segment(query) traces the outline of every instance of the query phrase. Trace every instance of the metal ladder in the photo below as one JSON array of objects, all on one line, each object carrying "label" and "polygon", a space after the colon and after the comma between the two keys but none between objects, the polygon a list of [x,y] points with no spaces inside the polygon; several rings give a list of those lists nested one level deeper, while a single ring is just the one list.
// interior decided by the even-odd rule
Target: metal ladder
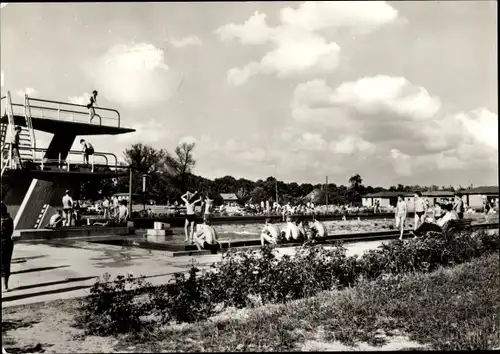
[{"label": "metal ladder", "polygon": [[[19,151],[21,163],[28,161],[35,161],[35,147],[36,141],[32,121],[28,94],[25,95],[24,110],[24,125],[18,125],[21,127],[19,143]],[[12,104],[11,94],[9,90],[7,93],[6,113],[8,118],[8,124],[2,124],[2,131],[0,132],[2,140],[1,143],[2,160],[1,173],[2,177],[6,169],[12,169],[13,167],[11,143],[7,144],[7,131],[10,130],[10,137],[12,141],[16,133],[15,128],[14,114]],[[5,160],[3,157],[6,155]]]},{"label": "metal ladder", "polygon": [[6,106],[6,114],[8,118],[8,124],[2,124],[2,130],[1,159],[0,157],[1,165],[1,171],[0,175],[1,177],[7,168],[12,168],[12,149],[11,144],[7,144],[7,133],[9,130],[11,139],[14,137],[15,133],[14,117],[13,112],[11,94],[9,90],[6,97],[7,101]]},{"label": "metal ladder", "polygon": [[[24,110],[24,114],[26,126],[26,130],[28,134],[29,147],[31,148],[28,153],[28,150],[27,152],[30,160],[35,161],[36,155],[35,153],[36,149],[36,145],[35,132],[33,128],[31,113],[31,110],[29,102],[29,98],[27,94],[25,94]],[[23,155],[20,156],[23,157]]]}]

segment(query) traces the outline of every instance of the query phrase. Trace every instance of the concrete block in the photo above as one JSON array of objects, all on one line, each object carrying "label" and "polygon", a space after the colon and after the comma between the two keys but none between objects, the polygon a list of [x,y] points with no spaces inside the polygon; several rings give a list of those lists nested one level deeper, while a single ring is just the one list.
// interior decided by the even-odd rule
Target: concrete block
[{"label": "concrete block", "polygon": [[[145,237],[146,241],[152,243],[164,243],[168,241],[172,241],[173,239],[173,235],[165,235],[167,234],[159,235],[153,235],[147,234]],[[164,230],[155,230],[158,231],[166,231]]]},{"label": "concrete block", "polygon": [[162,229],[148,229],[147,231],[147,235],[150,236],[165,236],[166,234],[166,230]]}]

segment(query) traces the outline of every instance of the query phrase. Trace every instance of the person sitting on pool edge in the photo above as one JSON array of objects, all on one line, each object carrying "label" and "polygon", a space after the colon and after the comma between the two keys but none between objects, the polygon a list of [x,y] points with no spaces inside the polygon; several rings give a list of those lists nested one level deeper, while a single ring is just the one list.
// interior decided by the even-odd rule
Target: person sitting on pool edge
[{"label": "person sitting on pool edge", "polygon": [[281,240],[281,236],[280,231],[277,225],[274,224],[271,218],[266,218],[265,222],[265,226],[261,232],[261,245],[264,246],[266,241],[271,244],[278,244]]},{"label": "person sitting on pool edge", "polygon": [[211,225],[210,218],[208,217],[204,219],[203,225],[193,236],[193,240],[196,246],[200,251],[203,249],[210,250],[212,254],[216,254],[220,246],[218,240],[218,236],[216,230]]},{"label": "person sitting on pool edge", "polygon": [[310,228],[311,238],[314,239],[324,239],[328,236],[328,232],[326,226],[320,220],[318,216],[313,216],[313,223]]},{"label": "person sitting on pool edge", "polygon": [[416,237],[424,234],[430,231],[441,232],[443,231],[443,228],[448,221],[454,220],[458,220],[458,216],[456,214],[453,210],[453,204],[447,204],[443,206],[444,214],[439,218],[433,222],[425,222],[420,225],[417,230],[414,231],[413,234]]},{"label": "person sitting on pool edge", "polygon": [[290,242],[299,242],[303,241],[303,236],[301,231],[290,215],[288,216],[287,217],[287,222],[286,226],[282,231],[282,237],[283,241]]},{"label": "person sitting on pool edge", "polygon": [[61,227],[63,223],[62,211],[59,209],[58,209],[55,214],[51,216],[49,223],[47,226],[47,228],[53,228],[53,229]]}]

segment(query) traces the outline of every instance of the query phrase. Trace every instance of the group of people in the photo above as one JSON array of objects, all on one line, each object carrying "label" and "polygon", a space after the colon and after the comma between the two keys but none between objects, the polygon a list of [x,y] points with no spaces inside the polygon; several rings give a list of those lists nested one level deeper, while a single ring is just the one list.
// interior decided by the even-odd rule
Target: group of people
[{"label": "group of people", "polygon": [[[414,196],[414,205],[415,213],[414,217],[413,234],[417,232],[423,232],[428,229],[428,231],[442,229],[447,222],[451,220],[460,220],[464,218],[465,207],[461,193],[456,193],[452,204],[445,201],[436,201],[430,218],[428,215],[428,206],[427,201],[423,198],[421,193],[417,191]],[[403,237],[404,229],[408,211],[408,206],[404,199],[403,195],[399,195],[395,210],[396,228],[400,230],[400,241]]]},{"label": "group of people", "polygon": [[312,223],[310,226],[309,221],[300,219],[300,218],[292,216],[287,216],[285,228],[281,229],[275,224],[271,218],[266,219],[264,227],[261,232],[261,245],[264,246],[266,242],[270,244],[277,244],[289,242],[302,242],[307,240],[324,239],[328,236],[328,232],[326,226],[321,222],[317,216],[312,216]]},{"label": "group of people", "polygon": [[[79,218],[78,212],[79,206],[78,201],[75,202],[71,196],[69,190],[66,190],[62,200],[62,210],[58,209],[55,214],[51,216],[49,223],[45,226],[48,228],[57,228],[65,226],[75,226],[75,221]],[[129,212],[126,202],[113,198],[111,202],[109,198],[106,197],[103,202],[104,218],[107,219],[115,219],[120,223],[128,222]]]}]

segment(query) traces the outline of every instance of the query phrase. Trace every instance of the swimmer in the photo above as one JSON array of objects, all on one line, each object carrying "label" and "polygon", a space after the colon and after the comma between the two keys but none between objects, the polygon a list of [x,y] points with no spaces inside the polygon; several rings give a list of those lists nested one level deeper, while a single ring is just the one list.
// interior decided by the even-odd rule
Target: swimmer
[{"label": "swimmer", "polygon": [[218,236],[216,231],[211,224],[209,219],[204,219],[203,227],[194,234],[193,239],[199,251],[203,249],[210,250],[212,254],[216,254],[218,249],[220,248],[220,244],[218,242]]},{"label": "swimmer", "polygon": [[207,192],[206,197],[204,202],[205,206],[204,218],[210,218],[212,212],[213,204],[214,200],[209,198],[209,192],[208,194]]},{"label": "swimmer", "polygon": [[427,212],[427,205],[425,201],[422,197],[422,196],[421,192],[417,191],[414,195],[414,202],[415,214],[414,221],[415,219],[414,231],[416,231],[419,225],[423,223],[424,223]]},{"label": "swimmer", "polygon": [[407,205],[402,195],[399,195],[395,213],[396,227],[396,229],[400,228],[400,236],[399,240],[402,240],[404,231],[405,222],[407,215]]},{"label": "swimmer", "polygon": [[284,231],[284,236],[285,240],[289,242],[298,241],[302,241],[302,233],[298,226],[297,225],[289,215],[287,218],[287,223],[286,228],[282,231]]},{"label": "swimmer", "polygon": [[[192,244],[193,240],[194,228],[196,220],[196,216],[194,210],[194,205],[202,200],[201,196],[197,201],[191,202],[191,198],[195,196],[199,192],[191,193],[189,191],[180,197],[185,202],[186,211],[185,228],[184,226],[185,234],[185,242],[188,242],[190,238]],[[188,226],[190,226],[190,230],[188,235]]]},{"label": "swimmer", "polygon": [[280,231],[278,227],[274,224],[273,223],[272,219],[268,218],[265,221],[265,225],[261,232],[261,245],[264,246],[266,241],[271,244],[277,244],[280,240]]},{"label": "swimmer", "polygon": [[311,234],[310,238],[314,238],[323,239],[327,237],[328,237],[328,232],[326,226],[321,222],[317,216],[313,216],[313,223],[310,229],[311,233]]}]

